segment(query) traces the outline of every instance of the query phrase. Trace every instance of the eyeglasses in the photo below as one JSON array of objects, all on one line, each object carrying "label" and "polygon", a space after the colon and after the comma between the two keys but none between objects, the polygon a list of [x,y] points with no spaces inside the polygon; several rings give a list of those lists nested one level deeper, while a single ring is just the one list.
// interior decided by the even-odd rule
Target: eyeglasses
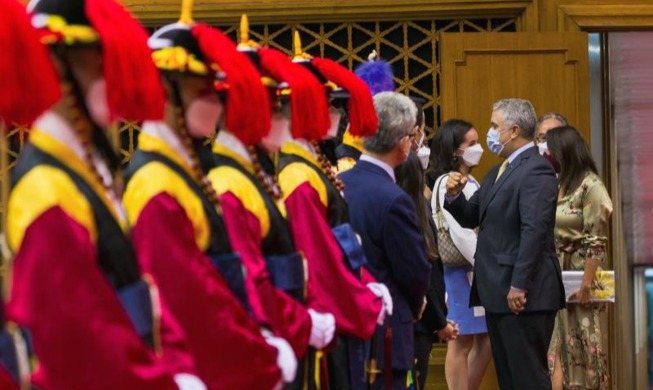
[{"label": "eyeglasses", "polygon": [[542,134],[538,134],[536,138],[538,143],[541,143],[546,142],[546,133],[540,133]]}]

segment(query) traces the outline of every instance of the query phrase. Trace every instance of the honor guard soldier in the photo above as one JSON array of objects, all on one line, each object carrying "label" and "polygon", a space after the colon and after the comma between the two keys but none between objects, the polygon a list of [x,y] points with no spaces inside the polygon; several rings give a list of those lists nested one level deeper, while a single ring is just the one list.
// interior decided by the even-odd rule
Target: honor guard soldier
[{"label": "honor guard soldier", "polygon": [[121,5],[112,0],[34,0],[28,5],[32,23],[42,34],[41,41],[50,47],[51,58],[42,59],[39,69],[23,69],[21,57],[13,59],[22,65],[19,72],[57,72],[62,98],[48,101],[49,107],[42,105],[53,87],[49,84],[11,96],[27,107],[36,105],[47,110],[34,122],[29,138],[12,173],[12,188],[8,205],[7,235],[9,246],[15,255],[8,306],[8,317],[30,332],[39,362],[32,381],[38,388],[57,390],[147,390],[202,390],[206,388],[196,376],[192,357],[185,348],[183,334],[159,294],[152,278],[141,273],[129,236],[128,224],[115,190],[112,174],[120,161],[111,148],[104,129],[112,120],[121,119],[139,121],[163,118],[163,93],[156,70],[151,64],[146,32]]},{"label": "honor guard soldier", "polygon": [[[58,81],[53,67],[43,66],[49,62],[49,55],[45,47],[40,43],[38,34],[32,27],[24,7],[15,0],[0,0],[0,7],[3,11],[0,15],[0,23],[4,28],[0,34],[0,45],[3,49],[3,55],[0,59],[0,83],[3,87],[3,92],[0,96],[0,129],[6,129],[16,124],[29,125],[41,113],[56,103],[60,96]],[[29,389],[30,362],[27,354],[28,348],[23,334],[15,324],[6,320],[4,302],[0,302],[0,389],[12,390]],[[16,97],[25,94],[38,94],[29,106]],[[4,267],[11,261],[11,255],[3,252]],[[5,226],[6,213],[3,217],[3,231]],[[5,137],[5,133],[0,130],[0,136]]]},{"label": "honor guard soldier", "polygon": [[[240,50],[260,67],[261,73],[255,80],[260,84],[269,86],[270,100],[265,107],[257,106],[256,112],[249,110],[248,115],[256,117],[273,108],[272,118],[261,128],[235,127],[229,120],[228,114],[221,126],[214,147],[216,166],[210,171],[209,179],[222,198],[224,214],[231,237],[240,237],[237,250],[242,256],[247,269],[247,277],[253,288],[259,292],[267,313],[277,331],[291,342],[299,360],[304,358],[309,346],[322,349],[332,340],[335,330],[335,322],[332,315],[303,306],[306,302],[306,261],[302,253],[297,250],[290,231],[281,192],[274,178],[274,167],[267,153],[277,152],[282,143],[278,142],[278,133],[289,124],[275,109],[277,101],[277,85],[281,83],[291,83],[301,88],[311,88],[312,76],[306,72],[296,76],[289,68],[295,67],[288,57],[278,51],[259,47],[248,39],[247,22],[242,25]],[[304,359],[297,378],[291,388],[302,389],[314,382],[314,364],[310,364]]]},{"label": "honor guard soldier", "polygon": [[[241,108],[246,104],[256,105],[267,104],[266,90],[255,80],[258,74],[247,58],[236,50],[235,44],[220,31],[192,20],[191,11],[192,1],[184,1],[180,20],[157,30],[149,39],[153,60],[163,79],[166,99],[164,120],[144,122],[138,141],[138,148],[131,160],[126,176],[127,183],[124,200],[129,220],[134,226],[134,244],[143,268],[152,274],[160,284],[160,290],[187,336],[189,348],[195,359],[200,376],[212,390],[227,389],[273,389],[281,385],[280,367],[286,383],[295,377],[296,360],[289,344],[266,329],[270,327],[257,293],[247,290],[237,243],[241,238],[226,235],[231,221],[223,219],[221,202],[202,169],[212,157],[210,147],[203,146],[214,133],[220,117],[225,113],[228,122],[238,129],[265,127],[270,118],[249,115]],[[216,76],[228,81],[230,87],[220,99],[214,88]]]},{"label": "honor guard soldier", "polygon": [[359,137],[374,134],[377,120],[370,92],[366,84],[351,71],[328,59],[314,58],[303,52],[298,33],[296,33],[294,62],[310,71],[321,82],[323,99],[313,99],[311,109],[329,110],[331,124],[324,128],[303,125],[295,119],[295,113],[301,111],[292,105],[297,103],[291,88],[290,106],[283,110],[289,117],[291,128],[281,149],[279,172],[279,180],[289,215],[291,229],[297,246],[308,258],[309,278],[308,289],[312,305],[335,314],[339,338],[335,349],[327,355],[329,370],[329,381],[333,389],[364,389],[365,383],[363,350],[364,342],[372,337],[377,324],[383,324],[386,315],[392,312],[392,303],[389,292],[385,286],[376,282],[363,267],[365,260],[358,240],[349,223],[347,204],[342,196],[343,184],[335,175],[334,169],[320,150],[319,141],[335,137],[340,120],[339,112],[333,105],[348,103],[351,133]]}]

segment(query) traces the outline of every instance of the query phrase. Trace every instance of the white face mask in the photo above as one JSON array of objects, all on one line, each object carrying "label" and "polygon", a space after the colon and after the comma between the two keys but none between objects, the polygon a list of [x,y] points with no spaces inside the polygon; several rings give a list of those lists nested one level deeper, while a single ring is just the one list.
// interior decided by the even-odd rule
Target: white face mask
[{"label": "white face mask", "polygon": [[331,125],[324,139],[329,139],[334,138],[337,136],[338,132],[341,115],[340,111],[336,109],[332,106],[329,111],[330,121],[331,119]]},{"label": "white face mask", "polygon": [[284,143],[287,140],[290,128],[290,120],[283,115],[279,113],[272,114],[271,128],[270,132],[262,139],[261,143],[268,153],[272,153],[278,151]]},{"label": "white face mask", "polygon": [[424,170],[427,169],[429,163],[431,150],[429,149],[431,148],[424,146],[420,146],[417,151],[417,155]]},{"label": "white face mask", "polygon": [[108,105],[107,90],[106,83],[103,77],[92,82],[85,97],[87,107],[92,120],[100,127],[107,127],[110,123],[110,113]]},{"label": "white face mask", "polygon": [[484,151],[480,144],[476,144],[463,150],[462,158],[465,163],[468,167],[474,167],[479,163]]},{"label": "white face mask", "polygon": [[186,118],[187,128],[191,136],[195,138],[211,136],[215,131],[221,114],[223,110],[223,106],[215,96],[207,96],[206,97],[198,98],[191,101],[186,110]]},{"label": "white face mask", "polygon": [[539,151],[540,155],[543,155],[548,151],[547,142],[542,142],[537,144]]}]

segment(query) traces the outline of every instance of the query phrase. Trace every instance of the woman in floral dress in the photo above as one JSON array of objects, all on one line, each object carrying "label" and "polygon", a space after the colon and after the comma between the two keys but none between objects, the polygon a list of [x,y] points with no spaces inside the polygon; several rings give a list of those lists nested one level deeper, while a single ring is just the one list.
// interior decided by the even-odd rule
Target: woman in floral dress
[{"label": "woman in floral dress", "polygon": [[598,175],[589,147],[575,127],[565,126],[550,130],[547,134],[547,144],[552,157],[561,165],[560,186],[556,216],[555,235],[558,258],[563,270],[584,271],[580,290],[574,294],[566,309],[559,312],[549,351],[549,367],[552,371],[553,389],[563,389],[563,385],[570,390],[581,389],[607,389],[609,376],[606,352],[607,341],[604,333],[607,313],[605,305],[590,302],[590,298],[596,283],[595,276],[597,270],[605,266],[605,256],[607,240],[607,227],[612,211],[612,202],[604,185]]}]

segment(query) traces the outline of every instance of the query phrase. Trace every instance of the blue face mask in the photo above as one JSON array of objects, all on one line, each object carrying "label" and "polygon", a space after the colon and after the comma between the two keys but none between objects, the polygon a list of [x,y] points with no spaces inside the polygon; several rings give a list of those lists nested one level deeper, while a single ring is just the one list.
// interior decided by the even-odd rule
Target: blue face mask
[{"label": "blue face mask", "polygon": [[508,139],[505,143],[500,143],[500,137],[501,133],[497,130],[491,127],[488,131],[486,141],[488,147],[490,151],[499,156],[505,145],[512,139]]}]

